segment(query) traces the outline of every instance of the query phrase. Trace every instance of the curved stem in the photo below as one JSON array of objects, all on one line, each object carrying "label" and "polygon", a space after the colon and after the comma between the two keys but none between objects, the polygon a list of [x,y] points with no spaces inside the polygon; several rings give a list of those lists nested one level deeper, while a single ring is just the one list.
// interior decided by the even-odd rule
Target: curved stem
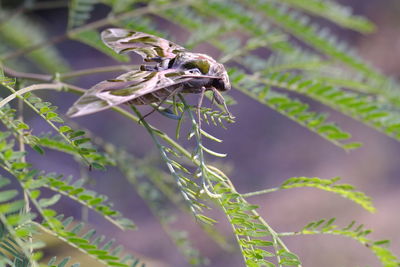
[{"label": "curved stem", "polygon": [[62,88],[63,86],[63,84],[59,83],[53,84],[55,83],[48,83],[44,84],[37,84],[26,87],[15,92],[7,97],[1,101],[0,102],[0,108],[2,107],[15,98],[24,94],[31,91],[37,90],[48,89],[52,89],[50,90],[56,89],[58,90]]},{"label": "curved stem", "polygon": [[0,69],[1,67],[6,75],[13,77],[17,77],[19,78],[32,80],[39,81],[51,82],[53,78],[53,76],[52,75],[40,74],[32,73],[20,72],[8,67],[0,63]]},{"label": "curved stem", "polygon": [[106,72],[121,71],[128,71],[138,67],[138,65],[116,65],[112,66],[108,66],[93,68],[84,69],[76,71],[65,73],[60,73],[59,76],[60,79],[66,79],[93,74]]}]

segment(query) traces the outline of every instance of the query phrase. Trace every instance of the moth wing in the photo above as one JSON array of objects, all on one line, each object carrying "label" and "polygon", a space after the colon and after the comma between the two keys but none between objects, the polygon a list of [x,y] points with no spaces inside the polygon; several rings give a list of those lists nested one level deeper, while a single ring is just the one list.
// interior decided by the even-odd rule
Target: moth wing
[{"label": "moth wing", "polygon": [[71,117],[76,117],[86,115],[107,109],[114,106],[124,103],[139,97],[166,87],[179,84],[180,84],[202,76],[190,75],[186,75],[185,72],[173,70],[166,70],[158,72],[144,71],[131,71],[120,76],[115,79],[103,81],[97,84],[90,89],[86,91],[84,95],[79,98],[68,111],[67,115]]},{"label": "moth wing", "polygon": [[109,47],[118,53],[134,52],[138,54],[146,61],[155,61],[155,59],[171,58],[175,58],[177,53],[185,50],[184,48],[172,42],[162,38],[152,35],[145,33],[132,31],[124,29],[118,28],[111,28],[104,30],[101,34],[101,38],[104,43]]}]

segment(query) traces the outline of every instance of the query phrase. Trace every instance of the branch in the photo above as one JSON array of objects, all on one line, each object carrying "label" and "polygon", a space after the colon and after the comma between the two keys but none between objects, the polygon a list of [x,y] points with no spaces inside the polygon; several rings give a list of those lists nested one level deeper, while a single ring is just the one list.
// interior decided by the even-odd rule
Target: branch
[{"label": "branch", "polygon": [[76,71],[66,73],[62,73],[59,75],[59,79],[66,79],[73,78],[81,76],[89,75],[93,74],[106,72],[123,71],[129,71],[135,68],[138,68],[138,65],[116,65],[112,66],[108,66],[93,68],[84,69]]},{"label": "branch", "polygon": [[38,81],[50,82],[53,80],[53,76],[51,75],[41,74],[22,72],[20,72],[1,64],[0,62],[0,67],[3,69],[5,74],[13,77],[26,79]]}]

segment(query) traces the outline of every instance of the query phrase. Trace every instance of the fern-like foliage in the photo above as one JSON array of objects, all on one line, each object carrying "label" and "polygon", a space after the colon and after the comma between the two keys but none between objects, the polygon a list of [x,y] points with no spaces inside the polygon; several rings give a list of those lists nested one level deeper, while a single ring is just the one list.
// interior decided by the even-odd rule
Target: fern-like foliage
[{"label": "fern-like foliage", "polygon": [[[52,134],[51,132],[46,134],[42,134],[38,136],[38,142],[42,147],[47,148],[69,154],[77,158],[81,158],[81,154],[79,152],[73,144],[69,143],[61,136]],[[90,152],[87,156],[93,161],[102,166],[114,166],[115,162],[109,155],[99,152],[94,144],[90,143],[86,143],[85,147],[82,148],[85,153]],[[81,136],[85,136],[85,138],[89,138],[86,132],[82,130],[78,130],[76,134],[80,134]]]},{"label": "fern-like foliage", "polygon": [[331,56],[358,70],[371,76],[379,79],[383,78],[381,74],[372,68],[362,60],[349,51],[351,50],[347,45],[342,42],[339,42],[329,34],[326,29],[321,29],[316,25],[314,26],[310,25],[309,19],[296,11],[292,11],[283,4],[281,3],[277,6],[271,3],[266,3],[262,1],[255,0],[253,1],[240,1],[246,3],[251,8],[264,13],[266,17],[304,41],[310,44],[315,48],[326,54]]},{"label": "fern-like foliage", "polygon": [[392,267],[400,265],[400,261],[392,252],[388,247],[389,241],[387,240],[381,240],[375,241],[367,237],[372,231],[364,228],[366,227],[363,224],[357,225],[355,221],[353,221],[345,227],[340,228],[340,227],[334,224],[335,218],[327,220],[323,219],[318,221],[312,222],[306,225],[303,229],[298,232],[283,234],[286,235],[298,235],[327,234],[338,235],[348,237],[357,241],[372,251],[377,257],[380,261],[384,267]]},{"label": "fern-like foliage", "polygon": [[[11,183],[10,179],[2,176],[0,178],[0,262],[1,266],[11,265],[20,266],[27,266],[30,262],[31,254],[30,250],[34,245],[27,242],[27,238],[32,232],[31,220],[34,218],[34,214],[18,214],[25,207],[23,199],[17,199],[18,191],[14,189],[5,189],[6,186]],[[3,134],[0,138],[2,144],[6,136]],[[7,257],[6,255],[10,255],[12,257]]]},{"label": "fern-like foliage", "polygon": [[[207,206],[199,201],[199,196],[201,187],[191,179],[187,176],[192,173],[180,163],[171,157],[179,157],[181,156],[179,152],[164,145],[158,140],[157,135],[161,133],[151,127],[145,120],[143,122],[147,130],[152,137],[154,141],[158,148],[163,160],[166,164],[171,174],[174,178],[178,187],[180,190],[183,197],[188,203],[191,210],[198,218],[206,222],[212,223],[213,220],[199,213]],[[138,118],[142,116],[137,109],[133,106],[130,107],[138,114]]]},{"label": "fern-like foliage", "polygon": [[[284,94],[270,90],[271,83],[266,86],[259,86],[256,81],[249,79],[245,73],[237,70],[231,70],[230,72],[233,84],[240,90],[255,99],[297,122],[301,125],[307,128],[336,145],[345,149],[352,149],[357,148],[361,145],[355,142],[349,143],[343,143],[351,138],[351,134],[345,132],[333,123],[326,122],[327,115],[316,112],[312,112],[308,111],[309,105],[301,102],[300,100],[292,98]],[[290,84],[294,83],[298,79],[288,79]],[[278,82],[282,81],[282,77],[274,77]]]},{"label": "fern-like foliage", "polygon": [[336,183],[341,179],[337,177],[330,179],[322,179],[315,177],[311,178],[305,177],[294,177],[285,181],[278,189],[288,189],[293,188],[308,187],[317,188],[326,191],[330,192],[335,193],[356,203],[363,207],[366,211],[375,212],[375,207],[373,206],[371,198],[367,196],[362,192],[356,191],[354,186],[347,184],[340,184]]},{"label": "fern-like foliage", "polygon": [[340,5],[333,1],[314,0],[298,1],[288,0],[284,0],[280,2],[284,2],[293,7],[298,8],[314,15],[322,17],[331,21],[343,27],[366,33],[372,32],[375,28],[374,24],[364,17],[352,14],[352,11],[350,7]]},{"label": "fern-like foliage", "polygon": [[270,259],[277,258],[280,265],[289,266],[298,266],[300,263],[298,256],[290,252],[278,236],[256,211],[257,206],[249,204],[241,195],[236,192],[226,184],[222,182],[217,184],[214,188],[215,192],[223,196],[218,201],[228,218],[232,226],[238,243],[247,266],[274,266]]},{"label": "fern-like foliage", "polygon": [[[47,39],[45,32],[39,23],[32,20],[21,14],[14,16],[9,11],[2,9],[0,12],[0,17],[10,17],[12,18],[1,22],[0,33],[0,37],[2,41],[12,47],[24,48],[36,44],[43,42]],[[56,49],[49,47],[36,50],[27,55],[28,59],[33,62],[42,69],[49,72],[58,72],[67,71],[69,68],[65,60]],[[8,55],[0,55],[0,61],[4,57]]]},{"label": "fern-like foliage", "polygon": [[68,28],[74,28],[80,26],[86,22],[90,17],[91,16],[90,14],[93,9],[95,4],[99,2],[98,0],[71,0],[73,1],[69,1],[69,7]]},{"label": "fern-like foliage", "polygon": [[58,230],[47,226],[46,222],[43,224],[37,224],[42,230],[64,241],[70,245],[91,256],[99,262],[108,266],[117,266],[126,267],[139,266],[143,267],[145,264],[140,263],[138,259],[129,254],[125,253],[123,246],[115,246],[115,240],[106,240],[105,236],[101,235],[96,235],[96,230],[92,229],[84,229],[87,228],[84,223],[74,223],[74,218],[70,217],[64,218],[64,215],[57,215],[54,213],[52,217],[52,223],[56,223],[60,225]]},{"label": "fern-like foliage", "polygon": [[106,219],[121,229],[134,229],[135,225],[129,219],[125,218],[117,211],[112,208],[112,203],[107,202],[108,196],[97,194],[96,192],[90,191],[82,187],[85,182],[82,178],[72,182],[72,176],[64,179],[62,176],[51,173],[49,174],[35,175],[31,183],[25,185],[31,190],[35,190],[34,192],[35,196],[40,196],[40,188],[48,188],[78,202],[84,206],[99,213]]},{"label": "fern-like foliage", "polygon": [[[57,257],[55,256],[51,258],[47,264],[47,266],[54,267],[65,267],[67,263],[71,260],[71,257],[68,257],[61,259],[57,265]],[[71,267],[78,267],[81,265],[78,263],[74,263],[76,264],[71,265]]]},{"label": "fern-like foliage", "polygon": [[303,79],[300,75],[298,75],[287,73],[273,73],[261,78],[252,75],[252,80],[260,82],[270,86],[280,87],[300,93],[304,94],[355,119],[359,120],[368,125],[396,139],[399,137],[398,128],[399,122],[397,118],[398,112],[388,109],[386,105],[379,103],[373,102],[369,96],[346,91],[323,83],[319,83],[312,80]]},{"label": "fern-like foliage", "polygon": [[[18,180],[29,200],[22,201],[22,206],[14,207],[14,210],[4,208],[5,213],[16,212],[22,210],[26,201],[32,203],[43,221],[42,223],[34,223],[37,227],[61,239],[105,264],[115,266],[131,266],[131,264],[137,264],[138,260],[131,256],[121,255],[122,249],[121,247],[112,248],[114,241],[103,243],[104,237],[102,236],[92,239],[96,231],[92,230],[81,234],[81,231],[84,227],[84,223],[79,223],[71,227],[71,223],[75,220],[71,217],[63,219],[64,215],[58,215],[56,211],[51,207],[57,203],[61,198],[61,194],[79,202],[84,206],[88,207],[98,212],[111,222],[124,229],[133,227],[133,224],[127,219],[122,217],[120,213],[111,209],[109,205],[105,204],[105,197],[88,191],[82,188],[78,181],[74,184],[70,184],[59,176],[53,174],[43,175],[38,175],[38,171],[30,168],[30,164],[23,161],[24,154],[13,150],[13,142],[6,142],[9,134],[2,137],[3,145],[0,150],[0,157],[3,169],[18,179]],[[14,219],[25,238],[33,232],[24,230],[23,225],[19,217],[15,217]],[[45,198],[41,196],[41,189],[43,187],[51,189],[59,193],[53,195]],[[17,190],[9,190],[2,193],[5,202],[16,196]],[[28,213],[21,218],[31,220],[33,216]],[[9,207],[16,206],[11,203]],[[31,247],[35,244],[31,242]]]},{"label": "fern-like foliage", "polygon": [[[89,138],[84,137],[85,132],[81,131],[75,131],[70,127],[64,124],[64,120],[56,112],[57,107],[52,105],[50,102],[44,101],[30,92],[27,92],[23,97],[19,96],[25,104],[29,107],[43,119],[66,141],[66,143],[70,144],[80,156],[88,165],[93,167],[97,169],[104,169],[104,166],[92,159],[98,158],[98,156],[93,148],[93,146],[89,144],[90,140]],[[2,85],[13,93],[16,93],[16,91],[13,87],[13,83],[6,77],[0,73],[0,84]],[[27,124],[22,124],[22,128],[28,128]],[[7,127],[13,127],[12,125]]]},{"label": "fern-like foliage", "polygon": [[11,108],[8,104],[0,109],[0,119],[4,126],[6,126],[13,134],[17,139],[20,135],[26,144],[30,145],[34,150],[41,154],[45,153],[40,146],[38,137],[34,136],[31,132],[29,125],[16,118],[15,114],[16,110]]},{"label": "fern-like foliage", "polygon": [[[175,225],[177,219],[173,214],[173,208],[172,204],[177,207],[183,212],[188,213],[192,212],[182,195],[177,193],[178,188],[174,179],[163,171],[152,167],[158,163],[158,159],[155,163],[153,157],[142,159],[134,156],[123,149],[97,138],[97,144],[103,148],[116,161],[116,165],[134,187],[139,195],[146,203],[155,216],[158,218],[166,233],[189,262],[194,265],[204,264],[208,262],[193,245],[190,239],[185,231],[177,229]],[[211,225],[202,223],[200,226],[205,233],[216,243],[222,248],[226,250],[232,250],[231,246],[223,235]],[[174,103],[178,105],[181,103]]]},{"label": "fern-like foliage", "polygon": [[[212,108],[199,108],[189,105],[184,97],[179,94],[161,106],[154,103],[153,107],[176,124],[175,140],[146,121],[138,110],[132,106],[133,114],[118,107],[113,108],[124,116],[143,125],[150,135],[169,174],[148,157],[140,159],[129,153],[65,123],[54,105],[36,96],[32,91],[42,89],[81,91],[61,83],[61,78],[96,73],[95,69],[57,75],[58,71],[66,69],[63,60],[51,45],[67,38],[86,44],[119,61],[127,61],[130,57],[116,54],[102,43],[97,30],[110,25],[153,34],[175,41],[182,39],[176,32],[188,32],[188,38],[181,43],[190,50],[202,43],[207,43],[219,51],[218,61],[226,65],[232,85],[238,91],[292,120],[346,151],[358,148],[362,144],[352,141],[352,135],[328,118],[329,112],[314,111],[308,99],[340,112],[400,141],[399,101],[398,82],[384,75],[364,61],[346,44],[326,29],[313,21],[312,16],[318,16],[342,27],[366,33],[375,28],[366,18],[354,15],[350,9],[333,1],[313,0],[298,1],[288,0],[213,0],[199,1],[145,0],[73,0],[68,3],[68,24],[65,34],[48,40],[25,14],[1,10],[0,15],[0,36],[5,40],[0,45],[0,63],[11,67],[17,57],[24,55],[52,75],[44,81],[50,83],[19,88],[29,80],[43,80],[40,75],[12,72],[18,79],[18,83],[0,72],[0,86],[11,95],[0,101],[0,120],[8,131],[0,132],[0,165],[10,177],[0,179],[0,227],[0,256],[5,256],[4,264],[29,267],[38,257],[33,249],[42,245],[31,238],[36,229],[50,233],[102,263],[111,266],[140,266],[139,261],[131,256],[124,256],[120,247],[113,248],[112,242],[104,242],[104,237],[95,237],[95,230],[84,230],[84,224],[58,214],[55,204],[65,200],[75,201],[122,229],[132,229],[135,225],[114,209],[106,196],[84,189],[84,180],[38,170],[29,164],[25,144],[45,157],[47,148],[71,155],[76,161],[101,170],[108,165],[117,167],[148,206],[173,242],[191,265],[201,265],[207,262],[190,240],[190,236],[176,226],[173,216],[174,207],[190,215],[222,247],[226,247],[226,241],[215,228],[215,221],[206,211],[217,206],[224,212],[231,226],[245,264],[252,267],[263,266],[301,266],[301,260],[283,243],[282,236],[319,233],[340,235],[352,238],[371,249],[384,266],[399,266],[399,261],[386,246],[387,241],[373,241],[366,236],[371,232],[353,223],[343,228],[333,225],[334,219],[313,222],[300,231],[292,233],[277,233],[246,198],[251,196],[290,188],[311,187],[334,193],[351,200],[372,213],[375,209],[370,198],[350,185],[338,183],[338,178],[328,179],[292,177],[275,188],[242,194],[237,191],[228,176],[209,163],[209,157],[223,158],[227,155],[208,148],[208,142],[222,142],[209,131],[201,128],[206,122],[209,127],[226,127],[234,121],[225,112]],[[30,123],[23,120],[23,114],[17,114],[11,101],[14,97],[24,104],[53,129],[52,133],[37,136],[32,133]],[[89,24],[96,4],[108,7],[107,16]],[[58,260],[54,257],[46,265],[61,267],[75,263],[74,259],[66,258]],[[30,1],[23,8],[40,7],[39,2]],[[15,182],[18,188],[7,189],[9,181]],[[52,192],[51,197],[43,197],[43,190]],[[105,152],[98,152],[93,142],[102,147]],[[227,105],[235,103],[234,99],[226,97]],[[166,32],[167,24],[173,27],[174,31]],[[307,48],[300,48],[298,42],[304,43]]]}]

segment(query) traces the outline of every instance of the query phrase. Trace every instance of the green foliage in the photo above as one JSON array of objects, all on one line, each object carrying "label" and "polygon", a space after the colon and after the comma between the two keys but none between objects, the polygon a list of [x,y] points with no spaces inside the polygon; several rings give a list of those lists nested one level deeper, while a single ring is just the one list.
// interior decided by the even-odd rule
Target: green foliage
[{"label": "green foliage", "polygon": [[16,119],[15,112],[17,110],[10,108],[9,104],[0,109],[0,119],[5,126],[11,131],[17,139],[20,135],[24,139],[24,143],[29,145],[36,151],[41,154],[45,153],[39,144],[39,140],[36,136],[32,135],[29,125],[20,120]]},{"label": "green foliage", "polygon": [[[125,218],[117,211],[112,208],[112,204],[107,201],[108,197],[86,189],[82,187],[85,183],[84,179],[72,181],[72,177],[64,178],[60,175],[51,173],[49,174],[37,175],[31,183],[26,186],[30,189],[34,189],[35,196],[39,197],[41,193],[40,188],[48,188],[78,202],[84,206],[89,208],[100,214],[106,219],[118,227],[124,230],[130,229],[134,229],[135,225],[129,219]],[[60,196],[59,194],[54,196]]]},{"label": "green foliage", "polygon": [[[372,23],[360,16],[353,15],[350,9],[333,1],[312,0],[300,1],[221,0],[189,1],[149,0],[145,1],[127,0],[74,0],[68,2],[68,24],[65,34],[48,39],[42,28],[24,13],[25,9],[42,7],[39,2],[31,1],[19,12],[4,9],[0,13],[0,51],[1,67],[19,79],[8,78],[0,71],[1,90],[11,95],[0,101],[0,120],[5,130],[0,132],[0,166],[8,175],[0,179],[0,265],[31,266],[40,259],[37,252],[44,245],[31,235],[39,230],[49,233],[107,266],[141,266],[137,258],[122,253],[122,247],[113,245],[113,241],[105,242],[103,236],[95,236],[95,231],[76,219],[57,214],[57,203],[75,201],[83,208],[91,210],[115,226],[125,230],[135,228],[134,223],[115,210],[105,195],[85,189],[87,179],[76,179],[62,174],[48,173],[30,165],[31,150],[35,150],[43,160],[52,160],[45,153],[47,149],[70,155],[79,163],[101,170],[106,166],[116,167],[133,186],[177,248],[191,265],[205,265],[208,261],[195,246],[190,234],[181,229],[175,213],[176,208],[190,216],[212,240],[226,250],[230,247],[227,240],[215,227],[214,213],[208,214],[208,210],[219,208],[227,218],[246,266],[301,266],[301,259],[286,246],[281,237],[304,234],[333,234],[352,238],[372,250],[384,266],[399,266],[399,260],[387,247],[388,241],[373,241],[367,237],[370,231],[353,223],[343,228],[334,225],[334,219],[314,222],[295,233],[278,233],[246,198],[259,194],[293,188],[312,187],[337,194],[354,202],[372,213],[375,209],[370,198],[349,184],[338,184],[339,178],[327,179],[300,177],[290,178],[275,188],[242,194],[237,191],[229,177],[216,167],[209,164],[209,157],[223,158],[227,155],[208,148],[208,141],[221,142],[211,131],[202,129],[201,120],[211,127],[226,127],[233,121],[229,115],[219,109],[190,106],[180,94],[160,106],[153,104],[156,109],[176,124],[175,140],[147,122],[133,105],[133,114],[118,107],[112,108],[129,119],[145,127],[152,139],[168,172],[149,156],[139,157],[65,122],[55,106],[39,97],[32,91],[43,89],[82,93],[80,88],[62,83],[62,77],[74,77],[99,72],[99,68],[58,75],[58,71],[67,71],[65,61],[52,45],[68,38],[90,46],[119,61],[129,61],[129,56],[116,54],[101,42],[97,29],[109,26],[127,28],[177,40],[176,30],[187,33],[189,37],[183,43],[190,50],[202,43],[208,43],[219,51],[218,61],[229,66],[229,75],[233,88],[299,124],[346,151],[357,149],[361,144],[353,141],[350,133],[344,130],[334,120],[328,120],[329,111],[313,111],[313,101],[339,112],[400,141],[399,103],[398,82],[384,75],[368,64],[325,28],[314,22],[311,16],[318,16],[342,27],[366,33],[374,29]],[[51,75],[45,79],[37,74],[9,71],[19,56],[25,56]],[[52,129],[51,133],[38,135],[34,133],[30,122],[19,109],[22,104],[26,106]],[[53,257],[46,265],[61,267],[69,265],[79,266],[75,259]],[[95,5],[104,5],[109,11],[106,17],[90,23]],[[234,99],[226,97],[227,105],[235,103]],[[49,83],[30,85],[31,80]],[[303,42],[308,49],[300,48],[297,41]],[[13,105],[12,98],[18,98],[19,106]],[[168,34],[166,25],[176,27]],[[99,152],[95,146],[101,146],[104,152]],[[27,144],[33,149],[24,149]]]},{"label": "green foliage", "polygon": [[361,32],[365,33],[369,33],[373,31],[375,27],[372,23],[365,18],[360,16],[353,15],[350,7],[342,6],[333,1],[315,0],[298,1],[290,0],[284,0],[280,2],[284,2],[293,7],[301,9],[313,15],[319,16],[329,20],[343,27],[355,30]]},{"label": "green foliage", "polygon": [[[287,95],[271,90],[269,86],[276,85],[271,82],[263,86],[258,85],[254,80],[250,79],[247,75],[240,71],[236,70],[230,70],[230,76],[235,87],[251,97],[284,115],[336,145],[346,150],[354,149],[359,147],[360,143],[343,143],[351,138],[351,134],[343,131],[339,127],[332,123],[326,122],[327,116],[328,115],[315,112],[308,111],[309,105],[304,103],[297,99],[293,99]],[[269,80],[276,79],[279,83],[283,83],[282,76],[278,77],[274,76]],[[289,79],[288,84],[286,88],[291,86],[298,79]]]},{"label": "green foliage", "polygon": [[[364,225],[357,225],[355,221],[353,221],[345,227],[341,228],[339,226],[332,224],[335,222],[335,218],[331,218],[333,219],[325,220],[323,219],[318,221],[309,223],[300,231],[292,234],[302,234],[306,235],[315,234],[327,234],[338,235],[348,237],[353,239],[357,241],[369,249],[377,256],[384,267],[390,267],[399,266],[400,262],[399,260],[388,248],[389,240],[384,240],[374,241],[367,237],[372,231],[368,229],[365,229]],[[291,236],[291,233],[286,234]]]},{"label": "green foliage", "polygon": [[[24,201],[17,199],[18,191],[14,189],[6,189],[5,187],[11,183],[10,179],[0,176],[0,259],[0,264],[21,264],[21,266],[28,266],[30,255],[30,248],[34,245],[24,241],[32,229],[30,222],[34,215],[32,214],[18,214],[18,212],[24,208]],[[6,257],[6,253],[12,256],[10,258]]]},{"label": "green foliage", "polygon": [[[64,124],[64,120],[56,113],[57,107],[52,105],[50,102],[44,101],[40,98],[29,92],[24,95],[23,97],[19,96],[21,100],[43,119],[64,139],[66,143],[73,147],[76,152],[85,162],[87,164],[97,169],[104,169],[103,165],[96,161],[99,157],[94,148],[90,143],[90,139],[85,137],[84,138],[85,132],[78,130],[74,130],[69,126]],[[3,79],[0,72],[0,85],[2,85],[9,90],[14,93],[16,92],[9,80],[5,76]],[[16,129],[18,132],[18,126],[29,130],[29,126],[23,123],[22,124],[17,122],[18,124]],[[36,150],[43,151],[36,144],[38,140],[34,137]],[[7,123],[7,127],[12,128],[15,127]]]},{"label": "green foliage", "polygon": [[[18,180],[28,198],[23,201],[13,202],[9,202],[0,206],[3,215],[14,213],[10,217],[1,217],[3,224],[7,225],[11,221],[9,234],[13,228],[13,232],[12,238],[26,238],[33,234],[31,229],[25,227],[26,224],[31,225],[34,215],[29,212],[18,216],[14,214],[24,210],[24,204],[27,200],[33,204],[43,220],[42,224],[35,223],[41,230],[46,231],[90,255],[105,264],[116,266],[128,266],[137,260],[131,256],[126,256],[121,254],[122,250],[118,248],[118,253],[112,248],[113,240],[101,245],[105,237],[101,236],[91,240],[95,233],[94,229],[84,233],[80,232],[84,227],[84,223],[79,223],[71,227],[71,223],[75,220],[71,217],[64,220],[62,215],[57,215],[57,212],[51,207],[60,201],[61,194],[80,203],[84,206],[94,210],[100,214],[106,219],[123,229],[133,228],[134,226],[130,220],[123,218],[119,212],[113,210],[107,202],[106,204],[107,197],[84,189],[80,180],[76,181],[72,184],[70,179],[61,179],[60,175],[50,174],[39,174],[39,170],[31,169],[29,164],[24,161],[24,154],[13,150],[14,143],[8,141],[10,134],[3,134],[0,146],[0,159],[4,169]],[[5,202],[9,201],[19,193],[15,190],[8,190],[0,192],[0,201]],[[45,198],[41,196],[41,192],[42,188],[49,188],[60,193]],[[6,185],[9,180],[2,178],[2,185]],[[34,242],[29,245],[38,247]],[[23,250],[24,246],[19,244]],[[14,256],[20,258],[19,254]]]},{"label": "green foliage", "polygon": [[[51,258],[47,264],[47,266],[56,267],[62,267],[66,266],[66,264],[70,261],[71,257],[67,257],[63,259],[57,264],[56,265],[57,259],[57,257],[55,256]],[[81,265],[79,264],[74,264],[70,266],[73,267],[78,267]]]},{"label": "green foliage", "polygon": [[[143,123],[149,133],[152,137],[160,153],[163,160],[167,166],[169,171],[176,181],[176,183],[183,197],[189,205],[191,211],[197,216],[206,206],[198,200],[200,192],[200,187],[191,179],[187,176],[192,173],[180,163],[171,157],[181,157],[180,153],[174,149],[163,145],[157,137],[157,131],[153,128],[143,119]],[[131,107],[138,117],[142,117],[138,110],[132,105]]]},{"label": "green foliage", "polygon": [[[19,14],[15,15],[9,14],[13,11],[8,11],[3,8],[0,12],[0,37],[2,41],[9,46],[14,47],[23,48],[40,43],[48,39],[47,37],[43,28],[38,22],[33,21],[25,16]],[[27,53],[27,58],[43,70],[50,72],[60,72],[68,70],[68,66],[64,58],[60,55],[59,51],[51,47],[38,49],[28,54]],[[0,60],[5,57],[1,56]]]},{"label": "green foliage", "polygon": [[124,248],[121,246],[115,246],[115,240],[106,241],[103,235],[100,236],[96,235],[96,230],[86,228],[84,223],[74,223],[74,217],[68,217],[64,219],[64,215],[58,215],[54,212],[51,217],[54,224],[56,221],[60,228],[56,230],[53,228],[47,227],[46,223],[39,225],[43,231],[53,235],[97,260],[101,263],[107,266],[118,266],[122,267],[139,266],[143,267],[145,265],[139,263],[138,259],[129,254],[124,253]]},{"label": "green foliage", "polygon": [[93,9],[95,4],[99,2],[98,0],[71,0],[73,1],[69,1],[69,6],[68,11],[69,9],[68,22],[68,27],[69,29],[74,28],[80,26],[86,22],[91,16],[91,13]]},{"label": "green foliage", "polygon": [[301,265],[298,257],[287,249],[280,238],[255,210],[259,207],[258,206],[249,204],[241,195],[236,192],[225,183],[222,182],[215,185],[215,192],[222,196],[218,201],[228,218],[232,226],[238,243],[247,266],[276,266],[270,260],[276,257],[280,265],[291,266]]},{"label": "green foliage", "polygon": [[354,52],[349,52],[350,48],[342,42],[338,42],[335,37],[326,30],[328,29],[319,29],[318,26],[310,24],[309,19],[296,11],[293,11],[283,5],[277,6],[273,4],[257,0],[251,1],[242,1],[258,12],[264,13],[267,18],[294,35],[311,45],[316,49],[330,56],[335,59],[340,61],[355,69],[373,77],[382,78],[381,74],[373,69],[357,56],[353,55]]},{"label": "green foliage", "polygon": [[345,198],[347,198],[358,204],[368,211],[373,212],[375,211],[371,198],[367,196],[362,192],[356,191],[355,190],[354,186],[347,184],[336,184],[341,178],[337,177],[330,179],[311,178],[305,177],[294,177],[285,181],[279,188],[282,189],[286,189],[304,187],[311,187],[338,194]]}]

